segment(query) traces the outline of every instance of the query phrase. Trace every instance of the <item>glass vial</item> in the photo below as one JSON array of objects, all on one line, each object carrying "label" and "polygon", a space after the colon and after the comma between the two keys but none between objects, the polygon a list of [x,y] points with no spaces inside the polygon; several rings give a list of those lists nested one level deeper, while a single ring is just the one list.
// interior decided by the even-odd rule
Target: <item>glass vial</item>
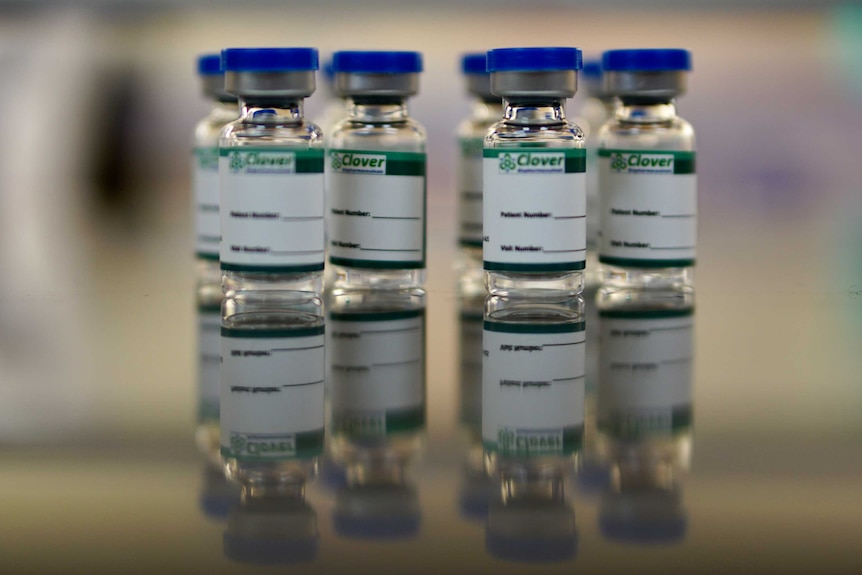
[{"label": "glass vial", "polygon": [[483,229],[482,220],[482,186],[484,138],[491,126],[502,118],[503,112],[501,98],[492,94],[490,88],[490,75],[486,70],[486,53],[473,53],[462,56],[462,69],[472,101],[470,116],[460,123],[457,132],[459,150],[457,170],[460,260],[458,264],[460,292],[465,295],[485,294],[482,260]]},{"label": "glass vial", "polygon": [[200,305],[220,304],[222,298],[221,275],[219,264],[220,235],[219,212],[219,166],[218,144],[220,133],[226,125],[238,117],[237,98],[224,91],[224,73],[221,67],[221,58],[219,54],[205,54],[198,58],[197,64],[204,97],[213,104],[210,113],[197,124],[194,131],[192,178],[193,189],[197,298]]},{"label": "glass vial", "polygon": [[613,118],[601,129],[599,136],[599,175],[601,218],[601,239],[599,258],[603,268],[603,291],[651,289],[691,290],[693,283],[693,267],[695,263],[697,208],[697,188],[695,170],[695,137],[691,125],[677,116],[673,98],[684,93],[691,64],[690,52],[679,49],[649,49],[645,50],[612,50],[602,55],[606,90],[620,101]]},{"label": "glass vial", "polygon": [[348,99],[349,116],[337,126],[329,137],[326,164],[330,211],[329,260],[335,269],[334,288],[372,288],[395,289],[417,287],[424,283],[426,262],[426,130],[408,115],[406,100],[418,92],[422,58],[418,52],[348,52],[334,53],[335,93]]},{"label": "glass vial", "polygon": [[580,127],[566,119],[565,100],[574,96],[577,88],[577,72],[581,67],[581,52],[576,48],[508,48],[489,51],[487,55],[493,93],[503,98],[504,118],[492,127],[485,140],[483,170],[483,256],[486,287],[493,295],[541,297],[579,294],[582,290],[586,250],[586,183],[585,179],[586,157],[584,137]]},{"label": "glass vial", "polygon": [[303,117],[303,100],[314,92],[318,57],[317,50],[310,48],[239,48],[225,50],[222,55],[225,71],[225,89],[239,97],[240,117],[225,128],[220,139],[221,264],[223,287],[226,296],[245,291],[277,290],[296,293],[301,300],[309,293],[321,293],[324,264],[324,210],[323,143],[321,130]]}]

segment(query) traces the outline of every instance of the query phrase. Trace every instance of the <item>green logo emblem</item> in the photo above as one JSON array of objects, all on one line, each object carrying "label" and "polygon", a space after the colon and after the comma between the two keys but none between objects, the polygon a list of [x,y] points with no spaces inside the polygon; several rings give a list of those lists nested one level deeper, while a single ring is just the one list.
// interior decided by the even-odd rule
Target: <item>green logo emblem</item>
[{"label": "green logo emblem", "polygon": [[236,151],[232,151],[230,155],[229,165],[231,172],[237,172],[241,170],[245,167],[245,160],[240,152]]},{"label": "green logo emblem", "polygon": [[517,169],[517,165],[509,152],[499,157],[500,161],[499,168],[506,173],[508,173]]},{"label": "green logo emblem", "polygon": [[507,451],[513,449],[515,444],[515,439],[516,435],[514,431],[510,429],[499,429],[498,432],[498,448],[502,450]]},{"label": "green logo emblem", "polygon": [[623,157],[623,155],[619,153],[612,154],[610,166],[614,171],[618,172],[623,171],[627,169],[627,164]]},{"label": "green logo emblem", "polygon": [[340,170],[342,167],[342,160],[340,156],[336,153],[337,154],[332,154],[332,156],[331,167],[335,170]]},{"label": "green logo emblem", "polygon": [[236,453],[242,453],[246,446],[246,438],[238,434],[233,434],[231,438],[231,446],[232,450]]}]

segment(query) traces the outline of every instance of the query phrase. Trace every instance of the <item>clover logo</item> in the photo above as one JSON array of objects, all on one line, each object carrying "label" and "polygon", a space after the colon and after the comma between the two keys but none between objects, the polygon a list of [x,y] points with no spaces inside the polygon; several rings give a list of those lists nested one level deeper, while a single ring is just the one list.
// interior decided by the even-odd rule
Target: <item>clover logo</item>
[{"label": "clover logo", "polygon": [[342,167],[342,161],[341,157],[337,154],[332,154],[332,156],[331,167],[335,170],[340,170]]},{"label": "clover logo", "polygon": [[627,169],[627,165],[622,154],[616,153],[611,157],[611,161],[610,166],[614,171],[619,172]]},{"label": "clover logo", "polygon": [[231,171],[236,172],[242,170],[245,166],[246,162],[241,153],[237,151],[233,151],[230,155],[230,161],[229,166]]},{"label": "clover logo", "polygon": [[502,429],[498,431],[498,443],[501,449],[508,449],[514,446],[515,442],[515,432],[510,429]]},{"label": "clover logo", "polygon": [[246,438],[238,434],[233,434],[231,437],[231,446],[232,450],[236,453],[241,453],[245,449],[247,442]]},{"label": "clover logo", "polygon": [[500,157],[500,161],[499,168],[506,173],[508,173],[517,169],[517,165],[512,157],[508,152]]}]

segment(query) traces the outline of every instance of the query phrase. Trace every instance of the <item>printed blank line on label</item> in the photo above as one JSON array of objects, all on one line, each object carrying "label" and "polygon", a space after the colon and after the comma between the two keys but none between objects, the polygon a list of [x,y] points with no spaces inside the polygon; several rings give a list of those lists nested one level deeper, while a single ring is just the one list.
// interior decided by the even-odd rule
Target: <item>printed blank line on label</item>
[{"label": "printed blank line on label", "polygon": [[293,221],[297,222],[308,221],[319,221],[325,218],[322,216],[286,216],[281,218],[282,221]]},{"label": "printed blank line on label", "polygon": [[555,382],[564,382],[580,380],[585,378],[585,374],[580,375],[572,377],[564,378],[556,378],[551,381]]},{"label": "printed blank line on label", "polygon": [[271,250],[269,253],[273,255],[306,255],[323,254],[325,250],[309,250],[301,251],[279,250]]},{"label": "printed blank line on label", "polygon": [[670,214],[666,215],[661,215],[662,218],[692,218],[696,217],[696,214]]},{"label": "printed blank line on label", "polygon": [[360,251],[364,251],[387,252],[421,252],[421,249],[393,249],[373,248],[369,248],[359,247]]},{"label": "printed blank line on label", "polygon": [[581,219],[587,218],[586,217],[586,215],[577,215],[575,216],[555,216],[554,219],[557,220]]},{"label": "printed blank line on label", "polygon": [[418,359],[412,359],[414,360],[409,360],[390,362],[372,363],[372,366],[377,367],[405,365],[417,363],[421,360]]},{"label": "printed blank line on label", "polygon": [[415,217],[411,216],[372,216],[372,219],[400,220],[421,220],[422,218],[418,216]]},{"label": "printed blank line on label", "polygon": [[552,347],[567,346],[585,344],[585,340],[581,340],[581,341],[574,342],[560,343],[546,344],[542,344],[542,347]]},{"label": "printed blank line on label", "polygon": [[563,250],[550,250],[542,248],[543,253],[566,253],[585,252],[586,248],[575,249]]},{"label": "printed blank line on label", "polygon": [[324,348],[323,344],[320,345],[304,347],[290,348],[274,348],[269,351],[273,352],[281,352],[300,351],[304,351]]},{"label": "printed blank line on label", "polygon": [[286,384],[281,386],[271,387],[234,386],[230,386],[230,391],[241,393],[245,392],[252,393],[279,393],[282,388],[289,388],[306,386],[323,384],[325,380],[316,380],[316,381],[293,384]]},{"label": "printed blank line on label", "polygon": [[649,250],[650,249],[655,250],[694,250],[696,246],[650,246]]},{"label": "printed blank line on label", "polygon": [[658,327],[651,328],[647,331],[651,332],[660,331],[688,330],[692,329],[693,325],[680,325],[682,326]]}]

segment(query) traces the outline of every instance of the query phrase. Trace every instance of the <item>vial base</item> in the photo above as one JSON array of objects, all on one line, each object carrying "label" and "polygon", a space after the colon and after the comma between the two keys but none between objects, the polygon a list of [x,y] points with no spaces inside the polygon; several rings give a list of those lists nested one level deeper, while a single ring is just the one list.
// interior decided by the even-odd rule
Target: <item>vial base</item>
[{"label": "vial base", "polygon": [[[311,294],[322,294],[323,288],[323,270],[311,272],[292,273],[244,272],[222,270],[222,287],[225,297],[231,297],[240,292],[267,292],[276,291],[281,293],[283,297],[288,297],[288,294],[294,293],[297,301],[301,303]],[[290,301],[284,301],[284,305],[292,305]]]},{"label": "vial base", "polygon": [[482,247],[461,246],[459,250],[459,259],[457,267],[459,293],[464,296],[470,296],[483,295],[485,291],[484,274],[482,258]]},{"label": "vial base", "polygon": [[599,310],[640,311],[689,309],[694,306],[694,291],[690,286],[683,289],[656,289],[605,287],[598,290],[596,297],[596,305]]},{"label": "vial base", "polygon": [[601,263],[601,292],[608,293],[615,291],[642,290],[675,291],[686,293],[693,291],[694,271],[693,267],[677,268],[624,268]]},{"label": "vial base", "polygon": [[288,490],[292,488],[301,488],[317,475],[318,469],[318,462],[316,458],[312,460],[245,461],[234,458],[225,458],[224,463],[225,474],[229,479],[249,488],[269,491],[281,488]]},{"label": "vial base", "polygon": [[333,265],[334,276],[333,289],[358,290],[392,290],[416,288],[422,287],[425,281],[426,273],[425,269],[377,269],[346,267]]},{"label": "vial base", "polygon": [[222,274],[218,260],[205,259],[198,257],[195,264],[196,286],[196,297],[199,305],[207,306],[220,304],[223,296],[222,285]]},{"label": "vial base", "polygon": [[553,299],[578,295],[584,290],[584,274],[583,270],[564,272],[502,272],[485,270],[485,286],[488,292],[492,295],[511,298],[520,297],[534,299]]}]

